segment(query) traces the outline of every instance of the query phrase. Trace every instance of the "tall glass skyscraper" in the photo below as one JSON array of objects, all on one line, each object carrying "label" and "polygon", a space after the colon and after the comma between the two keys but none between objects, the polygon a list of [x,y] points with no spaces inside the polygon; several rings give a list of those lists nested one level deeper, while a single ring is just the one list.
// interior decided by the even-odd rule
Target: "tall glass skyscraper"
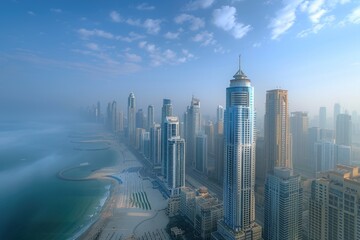
[{"label": "tall glass skyscraper", "polygon": [[136,121],[135,116],[136,107],[135,102],[135,97],[134,93],[130,93],[129,97],[128,98],[128,137],[130,141],[130,143],[134,145],[135,143],[135,139],[136,129],[135,125]]},{"label": "tall glass skyscraper", "polygon": [[224,219],[218,223],[218,231],[212,234],[213,239],[249,240],[257,239],[261,239],[261,227],[255,223],[255,196],[254,192],[255,182],[255,121],[254,98],[254,90],[249,79],[239,68],[226,91],[226,106],[224,126],[224,136],[225,154],[223,203],[224,207]]}]

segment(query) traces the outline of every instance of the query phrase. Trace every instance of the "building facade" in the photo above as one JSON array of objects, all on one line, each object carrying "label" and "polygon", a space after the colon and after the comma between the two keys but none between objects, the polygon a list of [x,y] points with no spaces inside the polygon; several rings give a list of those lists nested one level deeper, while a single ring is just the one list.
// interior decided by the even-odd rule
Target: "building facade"
[{"label": "building facade", "polygon": [[327,240],[350,239],[360,239],[360,176],[359,167],[353,167],[341,165],[338,165],[335,169],[328,172],[323,173],[323,176],[313,181],[311,187],[311,193],[309,209],[309,216],[310,220],[309,227],[309,239],[314,240]]},{"label": "building facade", "polygon": [[270,174],[265,185],[265,208],[264,231],[263,236],[264,240],[297,240],[302,239],[302,189],[299,175],[293,175],[292,169],[276,167],[273,174]]}]

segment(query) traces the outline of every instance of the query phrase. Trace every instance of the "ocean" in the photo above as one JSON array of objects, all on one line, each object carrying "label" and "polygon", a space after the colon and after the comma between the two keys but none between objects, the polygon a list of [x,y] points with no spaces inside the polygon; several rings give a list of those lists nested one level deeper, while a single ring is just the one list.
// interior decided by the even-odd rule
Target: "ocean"
[{"label": "ocean", "polygon": [[0,239],[4,240],[11,239],[19,240],[24,239],[71,239],[78,235],[95,220],[109,194],[110,182],[105,180],[77,181],[68,181],[60,179],[57,175],[61,170],[72,169],[64,173],[65,177],[76,178],[86,177],[96,170],[104,167],[113,166],[116,162],[116,153],[108,140],[113,137],[105,132],[101,125],[69,121],[65,123],[30,121],[0,122]]}]

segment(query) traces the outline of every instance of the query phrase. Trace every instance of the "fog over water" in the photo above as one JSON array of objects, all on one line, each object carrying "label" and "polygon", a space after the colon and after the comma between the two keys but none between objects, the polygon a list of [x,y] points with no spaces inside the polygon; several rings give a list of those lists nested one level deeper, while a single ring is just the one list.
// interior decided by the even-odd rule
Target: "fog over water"
[{"label": "fog over water", "polygon": [[103,131],[101,126],[70,121],[57,123],[41,122],[9,122],[0,124],[0,137],[1,141],[0,152],[0,208],[1,213],[0,220],[0,239],[62,239],[69,238],[74,235],[89,223],[99,211],[102,199],[107,195],[110,182],[94,181],[88,181],[74,182],[61,180],[57,176],[58,172],[64,169],[86,163],[87,164],[66,174],[72,177],[81,177],[88,176],[95,169],[106,166],[112,166],[114,162],[114,154],[112,150],[96,151],[86,151],[89,146],[81,146],[85,150],[79,151],[79,143],[75,144],[72,140],[72,134],[81,134],[80,138],[94,135]]}]

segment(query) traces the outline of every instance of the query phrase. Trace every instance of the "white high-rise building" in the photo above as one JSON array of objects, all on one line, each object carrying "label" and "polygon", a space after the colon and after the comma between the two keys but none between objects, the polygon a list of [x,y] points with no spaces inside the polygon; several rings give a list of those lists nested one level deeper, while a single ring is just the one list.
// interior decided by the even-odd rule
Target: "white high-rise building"
[{"label": "white high-rise building", "polygon": [[163,127],[161,131],[162,137],[162,142],[164,142],[164,146],[163,144],[161,149],[164,157],[162,159],[162,174],[165,180],[167,180],[168,168],[168,150],[169,150],[168,146],[169,142],[168,140],[173,137],[179,136],[179,121],[178,117],[171,116],[167,117],[166,116],[164,123],[163,122]]},{"label": "white high-rise building", "polygon": [[224,216],[223,220],[219,221],[217,231],[212,234],[212,239],[243,240],[249,240],[262,239],[261,234],[261,227],[255,221],[255,136],[255,121],[254,98],[254,90],[248,77],[239,69],[230,82],[230,86],[226,90],[226,107],[224,125],[224,133],[225,157],[223,194]]},{"label": "white high-rise building", "polygon": [[185,140],[178,135],[168,139],[167,148],[168,146],[167,155],[168,153],[167,162],[167,181],[168,187],[170,191],[171,196],[175,196],[180,194],[180,188],[185,187]]}]

